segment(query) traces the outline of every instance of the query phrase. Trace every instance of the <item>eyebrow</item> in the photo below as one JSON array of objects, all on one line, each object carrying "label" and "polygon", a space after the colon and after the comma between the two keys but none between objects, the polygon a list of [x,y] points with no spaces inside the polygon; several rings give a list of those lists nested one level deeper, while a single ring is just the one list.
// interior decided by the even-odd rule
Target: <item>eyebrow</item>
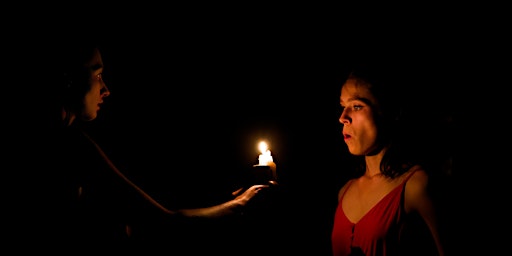
[{"label": "eyebrow", "polygon": [[99,69],[103,68],[103,65],[99,63],[93,65],[89,68],[94,71],[96,70],[100,70]]},{"label": "eyebrow", "polygon": [[356,96],[354,97],[350,97],[352,98],[347,99],[347,102],[350,102],[355,100],[364,102],[365,104],[372,105],[372,102],[367,98]]}]

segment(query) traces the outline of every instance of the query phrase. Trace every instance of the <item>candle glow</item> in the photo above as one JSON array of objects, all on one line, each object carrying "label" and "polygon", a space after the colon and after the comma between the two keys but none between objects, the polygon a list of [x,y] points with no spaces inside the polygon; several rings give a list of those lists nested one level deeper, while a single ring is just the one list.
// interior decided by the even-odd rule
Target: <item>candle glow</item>
[{"label": "candle glow", "polygon": [[259,165],[269,165],[269,163],[273,162],[273,158],[271,155],[271,153],[269,149],[268,151],[268,146],[266,142],[263,141],[259,143],[259,149],[261,153],[258,158],[259,162]]}]

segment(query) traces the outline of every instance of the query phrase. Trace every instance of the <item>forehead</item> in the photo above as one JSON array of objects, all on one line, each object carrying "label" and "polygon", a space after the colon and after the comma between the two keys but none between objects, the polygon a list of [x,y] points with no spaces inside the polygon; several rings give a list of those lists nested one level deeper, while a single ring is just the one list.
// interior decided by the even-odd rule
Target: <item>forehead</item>
[{"label": "forehead", "polygon": [[100,49],[94,49],[94,50],[90,59],[85,63],[85,67],[93,71],[99,69],[103,67],[103,63],[101,54],[99,50]]},{"label": "forehead", "polygon": [[376,99],[372,93],[370,89],[370,85],[366,83],[363,83],[353,78],[348,78],[342,86],[341,91],[340,98],[340,102],[345,103],[355,100],[362,100],[367,102],[376,103]]}]

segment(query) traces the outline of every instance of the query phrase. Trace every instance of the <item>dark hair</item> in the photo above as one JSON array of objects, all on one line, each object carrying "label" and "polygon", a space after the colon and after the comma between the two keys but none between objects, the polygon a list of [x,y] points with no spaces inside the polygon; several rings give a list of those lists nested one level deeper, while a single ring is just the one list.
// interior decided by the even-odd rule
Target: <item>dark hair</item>
[{"label": "dark hair", "polygon": [[[404,117],[404,111],[412,97],[411,88],[414,84],[413,75],[408,69],[385,62],[372,61],[370,62],[360,62],[353,65],[347,77],[358,80],[358,82],[367,86],[377,101],[375,114],[375,118],[379,131],[378,139],[380,144],[389,147],[381,162],[381,172],[386,176],[395,177],[407,171],[416,161],[414,151],[409,143],[411,138],[406,135],[409,128]],[[364,158],[362,158],[360,164],[361,168],[356,175],[363,175],[365,168]]]},{"label": "dark hair", "polygon": [[61,58],[60,62],[64,80],[63,87],[70,87],[75,80],[79,80],[83,78],[84,72],[83,68],[84,64],[92,57],[95,49],[100,46],[96,44],[91,42],[85,42],[85,43],[65,45],[61,50]]}]

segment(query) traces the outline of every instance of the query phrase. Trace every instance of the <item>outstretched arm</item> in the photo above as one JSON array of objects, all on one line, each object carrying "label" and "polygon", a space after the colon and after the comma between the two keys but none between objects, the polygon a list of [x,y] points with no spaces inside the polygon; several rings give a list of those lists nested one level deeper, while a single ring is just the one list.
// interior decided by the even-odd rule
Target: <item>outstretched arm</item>
[{"label": "outstretched arm", "polygon": [[[242,208],[262,189],[269,187],[269,185],[254,185],[250,187],[242,193],[242,188],[232,193],[237,197],[224,203],[208,207],[189,209],[170,210],[162,205],[124,175],[112,162],[97,143],[86,133],[84,132],[85,135],[97,149],[106,162],[115,173],[132,187],[148,201],[157,208],[170,215],[175,216],[191,217],[210,218],[216,218],[233,214],[240,213]],[[274,170],[275,166],[273,166]]]},{"label": "outstretched arm", "polygon": [[269,187],[269,185],[253,185],[246,190],[242,192],[243,188],[240,189],[232,193],[237,197],[231,200],[221,204],[203,208],[191,209],[181,209],[176,211],[179,215],[187,217],[215,218],[233,214],[237,214],[242,212],[242,210],[245,206],[253,197],[257,195],[259,191],[265,188]]}]

